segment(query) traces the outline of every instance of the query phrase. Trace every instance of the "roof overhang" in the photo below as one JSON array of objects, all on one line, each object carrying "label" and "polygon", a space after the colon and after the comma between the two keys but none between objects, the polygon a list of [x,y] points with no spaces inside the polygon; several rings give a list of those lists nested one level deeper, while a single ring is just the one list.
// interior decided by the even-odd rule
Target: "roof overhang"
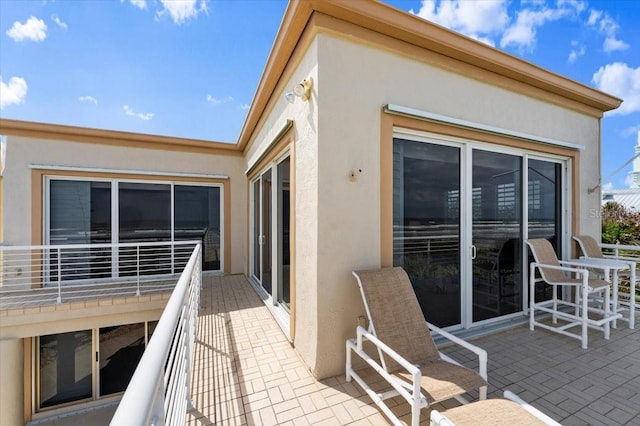
[{"label": "roof overhang", "polygon": [[273,94],[301,37],[309,25],[317,25],[322,20],[312,20],[313,14],[323,14],[444,56],[534,88],[541,93],[553,95],[556,99],[565,99],[584,105],[583,111],[589,111],[593,116],[601,117],[603,113],[618,108],[622,100],[588,86],[547,70],[507,53],[376,0],[292,0],[286,10],[246,119],[238,139],[238,147],[245,152],[260,121],[267,112],[267,105]]}]

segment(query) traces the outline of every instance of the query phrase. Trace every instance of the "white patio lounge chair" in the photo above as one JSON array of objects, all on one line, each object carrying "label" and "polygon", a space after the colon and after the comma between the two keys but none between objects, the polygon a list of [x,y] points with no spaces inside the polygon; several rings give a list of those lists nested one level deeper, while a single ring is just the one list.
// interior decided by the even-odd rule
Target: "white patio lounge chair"
[{"label": "white patio lounge chair", "polygon": [[[530,264],[530,294],[535,294],[535,283],[543,281],[553,287],[552,299],[535,303],[535,297],[530,297],[530,329],[533,330],[537,326],[580,340],[582,344],[582,348],[586,350],[588,343],[588,328],[603,330],[605,339],[609,339],[611,322],[621,318],[621,314],[610,312],[610,283],[606,280],[590,278],[588,268],[608,269],[595,264],[569,262],[559,260],[551,243],[545,239],[530,239],[526,241],[536,261]],[[568,295],[563,299],[558,298],[558,289],[562,287],[575,291],[575,303],[568,299]],[[591,295],[595,295],[602,299],[605,306],[601,309],[591,308],[588,303]],[[536,320],[536,313],[540,311],[552,314],[552,325]],[[580,327],[580,333],[575,333],[567,330],[574,327]],[[589,317],[589,312],[597,314],[597,318]],[[560,325],[556,325],[558,318],[565,321]],[[536,277],[536,269],[540,274],[541,278]],[[576,278],[570,277],[575,274]]]},{"label": "white patio lounge chair", "polygon": [[507,425],[529,426],[538,425],[550,425],[559,426],[560,424],[534,407],[524,401],[510,391],[504,391],[504,398],[489,399],[475,402],[442,411],[432,410],[430,416],[431,426],[484,426]]},{"label": "white patio lounge chair", "polygon": [[[627,317],[621,318],[628,322],[631,329],[635,328],[636,293],[640,292],[640,283],[637,282],[637,267],[640,259],[636,258],[616,255],[607,255],[603,254],[602,247],[593,237],[585,235],[579,235],[572,238],[577,242],[584,257],[595,262],[613,266],[614,272],[613,276],[614,284],[613,288],[614,292],[612,299],[615,303],[615,308],[616,312],[627,312]],[[624,273],[622,280],[629,284],[619,287],[618,282],[620,277],[618,271]],[[624,250],[623,246],[607,246],[617,248],[616,252]]]},{"label": "white patio lounge chair", "polygon": [[[468,401],[460,395],[478,389],[480,399],[486,399],[487,383],[487,355],[485,351],[426,322],[406,272],[401,267],[353,272],[359,286],[369,322],[368,330],[359,325],[356,339],[349,339],[346,343],[346,381],[355,380],[395,425],[403,424],[384,401],[400,394],[411,406],[412,420],[410,425],[417,426],[420,421],[420,410],[433,403],[453,398],[463,403]],[[438,351],[431,336],[430,330],[476,353],[479,361],[479,373],[461,366]],[[391,389],[384,392],[375,392],[352,366],[352,352],[360,357],[389,383]],[[363,346],[365,341],[372,342],[377,351],[377,361],[367,354]]]}]

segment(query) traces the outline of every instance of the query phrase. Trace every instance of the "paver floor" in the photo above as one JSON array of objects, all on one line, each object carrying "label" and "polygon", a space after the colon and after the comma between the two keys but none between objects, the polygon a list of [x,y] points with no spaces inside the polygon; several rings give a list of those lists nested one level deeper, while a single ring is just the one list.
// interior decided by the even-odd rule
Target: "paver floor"
[{"label": "paver floor", "polygon": [[[260,425],[340,424],[387,425],[388,420],[355,383],[346,383],[343,375],[318,381],[313,378],[282,333],[269,311],[243,276],[213,277],[205,281],[198,330],[192,391],[195,408],[188,416],[188,425]],[[610,340],[604,340],[601,332],[591,331],[588,351],[581,349],[578,341],[542,330],[530,331],[524,326],[475,339],[474,343],[489,351],[489,397],[497,397],[507,388],[565,425],[640,425],[640,332],[623,325],[612,331]],[[469,354],[451,347],[443,350],[472,368],[475,364]],[[409,406],[399,397],[390,402],[397,414],[408,420]],[[428,410],[423,410],[422,423],[428,424]],[[369,380],[378,381],[372,373]]]}]

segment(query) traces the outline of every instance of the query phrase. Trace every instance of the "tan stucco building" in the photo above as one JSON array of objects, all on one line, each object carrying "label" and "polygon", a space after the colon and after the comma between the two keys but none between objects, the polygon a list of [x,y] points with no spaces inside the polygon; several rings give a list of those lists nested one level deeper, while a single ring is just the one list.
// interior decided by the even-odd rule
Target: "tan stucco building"
[{"label": "tan stucco building", "polygon": [[[164,184],[172,201],[183,186],[214,188],[219,260],[210,273],[246,274],[311,372],[319,379],[344,372],[344,345],[365,314],[350,271],[370,267],[399,265],[408,270],[427,319],[458,332],[505,327],[523,320],[527,306],[525,237],[548,237],[563,256],[571,254],[571,234],[599,234],[599,219],[586,213],[600,207],[600,194],[587,191],[599,183],[602,113],[620,106],[620,100],[414,16],[375,1],[291,1],[289,4],[237,144],[228,144],[0,119],[0,134],[8,136],[6,163],[3,177],[1,234],[7,246],[53,244],[56,230],[51,223],[62,189],[81,186],[111,193],[111,242],[122,242],[124,233],[116,231],[126,190]],[[0,312],[0,357],[3,381],[0,402],[3,425],[21,424],[60,407],[38,403],[37,349],[40,336],[157,320],[163,298],[128,300],[123,303],[57,306]]]}]

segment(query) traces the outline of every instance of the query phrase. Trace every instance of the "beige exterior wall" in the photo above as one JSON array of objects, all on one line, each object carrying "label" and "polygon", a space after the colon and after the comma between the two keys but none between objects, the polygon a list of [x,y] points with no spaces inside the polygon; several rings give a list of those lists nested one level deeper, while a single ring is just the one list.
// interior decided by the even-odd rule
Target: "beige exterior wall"
[{"label": "beige exterior wall", "polygon": [[[226,181],[230,188],[230,206],[224,206],[230,217],[230,229],[223,229],[230,237],[230,270],[224,272],[244,273],[246,232],[246,210],[245,206],[246,188],[241,156],[223,155],[215,155],[199,152],[184,152],[104,144],[97,144],[8,136],[7,151],[7,162],[4,177],[3,205],[4,221],[4,240],[7,245],[30,245],[35,240],[43,237],[32,235],[32,180],[30,164],[54,166],[176,173],[213,174],[230,176]],[[141,175],[135,178],[143,180],[153,178]],[[168,176],[159,178],[169,181],[173,178]]]},{"label": "beige exterior wall", "polygon": [[[426,63],[327,34],[321,34],[316,38],[318,69],[318,110],[317,187],[306,185],[317,191],[317,251],[314,284],[317,288],[317,340],[309,344],[316,347],[316,362],[309,366],[319,378],[339,373],[343,370],[345,339],[353,336],[358,319],[364,312],[351,271],[359,268],[378,267],[381,263],[380,207],[381,179],[380,154],[381,126],[381,108],[387,104],[395,104],[488,125],[586,146],[586,151],[580,153],[578,183],[580,203],[578,210],[580,229],[591,232],[599,227],[598,219],[584,213],[599,206],[598,193],[587,195],[587,187],[596,185],[599,174],[599,121],[587,115],[544,102],[431,66]],[[348,174],[355,169],[363,169],[356,182],[349,181]],[[297,281],[298,293],[308,284],[308,279]],[[301,345],[304,333],[297,334],[296,346]],[[303,301],[299,299],[298,309],[304,312]],[[299,235],[304,232],[304,226],[298,225]],[[305,269],[298,263],[298,270]]]},{"label": "beige exterior wall", "polygon": [[[300,60],[299,64],[274,94],[271,109],[256,135],[254,141],[245,158],[247,169],[252,166],[269,146],[288,120],[293,120],[295,159],[293,174],[295,178],[294,191],[295,207],[294,211],[295,231],[295,263],[294,274],[295,291],[294,312],[295,318],[294,343],[297,351],[308,366],[313,370],[319,355],[317,345],[320,325],[318,318],[321,313],[318,307],[319,298],[317,260],[320,255],[318,251],[319,194],[318,181],[319,170],[318,139],[318,106],[317,95],[320,85],[317,72],[317,44],[313,42]],[[297,97],[292,105],[283,97],[294,85],[311,76],[314,82],[311,98],[308,102],[304,102]]]},{"label": "beige exterior wall", "polygon": [[0,340],[0,375],[2,382],[0,386],[0,426],[18,426],[24,424],[23,417],[23,339],[14,339]]}]

